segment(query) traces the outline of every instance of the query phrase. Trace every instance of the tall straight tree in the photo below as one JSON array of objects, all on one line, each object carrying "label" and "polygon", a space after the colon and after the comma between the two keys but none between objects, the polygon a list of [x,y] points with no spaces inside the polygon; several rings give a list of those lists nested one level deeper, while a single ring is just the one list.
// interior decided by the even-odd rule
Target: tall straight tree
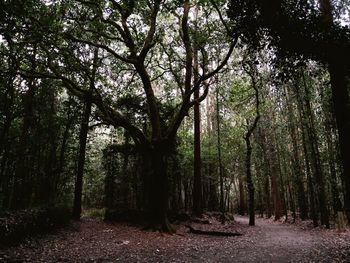
[{"label": "tall straight tree", "polygon": [[[201,124],[200,103],[199,99],[200,93],[198,88],[194,93],[194,99],[195,103],[194,108],[194,168],[193,191],[193,211],[196,216],[201,216],[203,212],[203,207],[202,200],[203,202],[202,191],[202,186],[201,163]],[[198,80],[199,73],[198,54],[198,46],[196,38],[193,45],[193,81],[195,84]],[[199,8],[195,7],[194,14],[195,18],[193,19],[197,20],[198,13],[198,9]],[[196,22],[195,20],[195,27],[197,27]]]},{"label": "tall straight tree", "polygon": [[[24,113],[22,125],[21,130],[21,134],[19,140],[19,144],[17,156],[17,164],[15,172],[14,182],[12,190],[14,194],[10,206],[13,209],[22,209],[26,208],[30,204],[31,188],[30,170],[29,159],[32,155],[30,153],[30,144],[29,142],[30,132],[33,125],[34,118],[33,114],[34,102],[34,98],[37,91],[37,80],[33,77],[29,77],[27,81],[27,86],[28,88],[23,99],[23,109]],[[37,63],[36,59],[37,51],[37,44],[33,44],[32,47],[27,48],[30,55],[30,70],[32,73],[36,71]]]},{"label": "tall straight tree", "polygon": [[300,216],[302,220],[306,219],[308,214],[308,207],[307,205],[304,185],[303,178],[303,171],[301,166],[300,155],[300,151],[299,146],[297,140],[297,128],[296,123],[297,124],[292,105],[292,101],[290,97],[290,93],[288,89],[284,86],[284,91],[287,108],[288,117],[289,121],[289,128],[292,141],[292,149],[293,157],[292,155],[293,165],[292,169],[295,175],[295,180],[297,187],[297,193],[298,191],[297,198],[298,204],[300,211]]},{"label": "tall straight tree", "polygon": [[91,96],[95,85],[97,68],[98,64],[98,48],[95,48],[93,54],[93,61],[91,73],[91,77],[89,81],[89,92],[85,101],[80,128],[79,141],[79,146],[78,165],[76,178],[75,185],[74,195],[73,210],[73,219],[80,219],[82,210],[82,200],[83,180],[85,161],[86,150],[87,138],[89,127],[89,120],[90,118],[92,105]]},{"label": "tall straight tree", "polygon": [[[340,49],[341,50],[332,50],[334,54],[329,57],[329,71],[331,80],[333,104],[338,130],[339,136],[340,150],[342,158],[343,174],[345,185],[345,202],[344,202],[348,223],[350,225],[350,139],[348,135],[350,134],[350,100],[349,96],[350,78],[350,63],[348,59],[350,52],[350,39],[347,39],[345,44],[348,45],[347,53]],[[332,2],[329,0],[319,0],[325,26],[330,30],[335,26],[333,12],[334,8]]]},{"label": "tall straight tree", "polygon": [[217,141],[218,161],[219,176],[220,184],[220,201],[221,219],[221,223],[224,224],[225,222],[225,209],[224,194],[223,169],[221,148],[222,150],[221,141],[220,118],[220,112],[219,93],[219,89],[218,84],[219,86],[218,78],[216,78],[216,84],[217,82],[216,91],[216,115],[217,135]]},{"label": "tall straight tree", "polygon": [[251,169],[251,157],[252,153],[251,138],[252,135],[257,126],[258,122],[260,118],[260,114],[259,105],[260,107],[259,93],[257,85],[256,70],[254,65],[249,65],[249,69],[245,71],[250,75],[252,87],[254,89],[255,107],[255,117],[251,125],[247,119],[248,129],[245,134],[244,139],[246,143],[246,159],[245,163],[246,169],[246,177],[248,190],[249,202],[248,200],[249,214],[249,225],[254,227],[255,223],[255,191],[253,179]]}]

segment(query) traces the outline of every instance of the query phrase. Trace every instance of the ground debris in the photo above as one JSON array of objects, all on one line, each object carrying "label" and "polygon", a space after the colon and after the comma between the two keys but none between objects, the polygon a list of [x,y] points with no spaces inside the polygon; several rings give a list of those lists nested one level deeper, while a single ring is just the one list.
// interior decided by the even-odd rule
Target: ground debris
[{"label": "ground debris", "polygon": [[0,262],[349,262],[350,254],[350,231],[339,232],[335,230],[319,229],[315,231],[296,225],[288,224],[257,218],[255,227],[249,227],[247,217],[235,216],[236,221],[223,224],[212,219],[210,224],[191,223],[191,227],[197,230],[241,233],[241,236],[225,236],[195,235],[188,232],[188,228],[184,224],[177,225],[177,235],[168,235],[160,232],[144,231],[139,228],[125,224],[106,222],[99,220],[84,219],[80,222],[74,222],[72,226],[63,229],[56,234],[45,236],[25,242],[18,246],[0,250]]}]

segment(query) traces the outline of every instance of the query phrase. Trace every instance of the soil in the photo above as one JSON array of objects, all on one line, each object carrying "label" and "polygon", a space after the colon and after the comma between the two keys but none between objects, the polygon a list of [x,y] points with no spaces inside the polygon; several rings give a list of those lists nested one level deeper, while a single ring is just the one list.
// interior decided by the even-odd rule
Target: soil
[{"label": "soil", "polygon": [[191,224],[197,229],[233,232],[240,232],[243,236],[225,237],[219,237],[193,234],[188,232],[188,228],[183,225],[177,225],[177,234],[172,235],[142,230],[141,228],[120,223],[110,223],[97,219],[84,219],[79,222],[74,222],[71,226],[61,230],[55,234],[29,239],[17,246],[0,250],[0,262],[350,262],[350,229],[340,232],[335,229],[328,230],[320,228],[310,228],[306,223],[300,224],[293,224],[277,222],[270,219],[257,219],[255,227],[249,227],[247,217],[236,216],[234,222],[223,225],[212,219],[209,224]]}]

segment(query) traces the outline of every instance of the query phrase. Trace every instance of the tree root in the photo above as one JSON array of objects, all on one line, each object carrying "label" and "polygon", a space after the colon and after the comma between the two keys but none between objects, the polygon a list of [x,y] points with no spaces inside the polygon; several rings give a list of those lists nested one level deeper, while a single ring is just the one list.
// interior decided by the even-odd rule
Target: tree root
[{"label": "tree root", "polygon": [[227,232],[221,231],[203,230],[195,229],[191,226],[189,225],[185,225],[190,231],[190,233],[202,235],[220,236],[227,236],[225,237],[232,236],[240,236],[243,234],[236,232]]}]

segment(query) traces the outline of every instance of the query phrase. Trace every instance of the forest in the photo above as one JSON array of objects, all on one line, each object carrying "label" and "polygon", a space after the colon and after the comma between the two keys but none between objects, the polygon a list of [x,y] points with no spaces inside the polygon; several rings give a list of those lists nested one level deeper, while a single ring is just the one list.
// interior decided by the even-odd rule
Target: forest
[{"label": "forest", "polygon": [[350,254],[350,0],[41,0],[0,0],[0,261],[11,262],[173,262],[262,262],[295,262],[348,262]]}]

